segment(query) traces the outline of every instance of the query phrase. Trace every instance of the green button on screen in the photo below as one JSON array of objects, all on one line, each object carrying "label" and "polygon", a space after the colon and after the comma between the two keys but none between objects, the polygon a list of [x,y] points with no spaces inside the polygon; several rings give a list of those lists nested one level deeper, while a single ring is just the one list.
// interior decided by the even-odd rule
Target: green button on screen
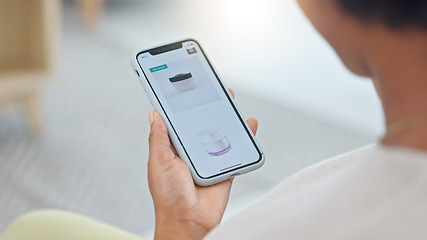
[{"label": "green button on screen", "polygon": [[159,71],[165,69],[167,69],[168,68],[166,64],[162,65],[148,69],[151,71],[149,72],[154,72]]}]

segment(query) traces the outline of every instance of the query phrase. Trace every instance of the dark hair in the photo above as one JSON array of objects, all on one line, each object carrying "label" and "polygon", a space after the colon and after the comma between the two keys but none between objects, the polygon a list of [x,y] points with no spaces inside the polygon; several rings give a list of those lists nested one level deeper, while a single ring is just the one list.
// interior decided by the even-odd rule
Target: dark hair
[{"label": "dark hair", "polygon": [[427,0],[337,0],[339,5],[346,11],[367,22],[371,22],[376,21],[384,23],[388,26],[394,28],[419,27],[427,30]]}]

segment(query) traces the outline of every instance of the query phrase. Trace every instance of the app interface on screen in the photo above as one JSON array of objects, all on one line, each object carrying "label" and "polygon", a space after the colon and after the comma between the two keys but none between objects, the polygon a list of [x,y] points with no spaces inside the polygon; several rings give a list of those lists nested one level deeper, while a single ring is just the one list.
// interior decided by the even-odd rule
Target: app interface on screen
[{"label": "app interface on screen", "polygon": [[138,55],[138,61],[145,75],[164,109],[174,128],[199,176],[206,178],[259,161],[260,155],[250,137],[235,112],[199,46],[193,41],[183,42],[183,48],[156,55],[152,55],[148,52]]}]

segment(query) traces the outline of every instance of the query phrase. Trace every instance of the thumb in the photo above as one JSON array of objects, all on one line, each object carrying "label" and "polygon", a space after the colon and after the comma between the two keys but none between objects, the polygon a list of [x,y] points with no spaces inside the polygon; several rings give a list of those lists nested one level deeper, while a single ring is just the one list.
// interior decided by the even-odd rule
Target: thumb
[{"label": "thumb", "polygon": [[149,121],[151,125],[151,128],[149,136],[149,159],[159,161],[169,160],[174,159],[175,155],[172,150],[167,128],[162,119],[160,115],[155,111],[151,111],[149,114]]}]

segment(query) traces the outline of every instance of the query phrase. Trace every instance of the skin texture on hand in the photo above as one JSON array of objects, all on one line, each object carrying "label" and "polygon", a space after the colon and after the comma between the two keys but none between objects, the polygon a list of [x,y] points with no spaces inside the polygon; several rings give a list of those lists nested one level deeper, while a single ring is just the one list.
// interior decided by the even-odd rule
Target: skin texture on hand
[{"label": "skin texture on hand", "polygon": [[[195,185],[187,165],[178,157],[174,148],[169,139],[167,129],[160,115],[156,112],[152,111],[149,115],[149,119],[151,127],[149,142],[148,178],[150,191],[153,199],[156,217],[156,222],[155,239],[201,239],[211,230],[220,223],[227,204],[232,183],[232,179],[207,187],[202,187]],[[256,133],[258,122],[254,119],[249,119],[248,123],[254,133]],[[234,92],[231,92],[234,97]]]}]

